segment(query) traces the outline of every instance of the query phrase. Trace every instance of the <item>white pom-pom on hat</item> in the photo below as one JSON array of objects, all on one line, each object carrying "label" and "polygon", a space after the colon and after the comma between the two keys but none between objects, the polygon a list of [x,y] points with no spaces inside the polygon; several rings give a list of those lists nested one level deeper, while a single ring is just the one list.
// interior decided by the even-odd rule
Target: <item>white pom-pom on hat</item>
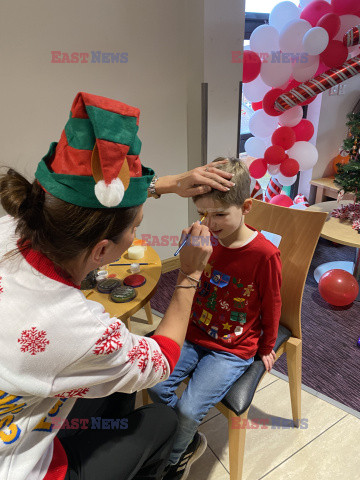
[{"label": "white pom-pom on hat", "polygon": [[125,190],[123,183],[119,178],[115,178],[107,186],[104,180],[98,181],[95,186],[95,194],[97,198],[101,204],[107,207],[114,207],[118,205],[122,200],[124,196]]}]

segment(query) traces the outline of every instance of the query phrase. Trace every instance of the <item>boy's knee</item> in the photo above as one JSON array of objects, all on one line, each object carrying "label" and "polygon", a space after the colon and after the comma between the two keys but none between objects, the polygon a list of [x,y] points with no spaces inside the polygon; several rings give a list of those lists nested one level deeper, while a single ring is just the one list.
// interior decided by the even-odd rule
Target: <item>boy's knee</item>
[{"label": "boy's knee", "polygon": [[151,399],[154,403],[160,403],[167,404],[168,400],[166,392],[167,388],[166,390],[161,384],[158,384],[153,387],[149,389],[148,388],[148,393]]}]

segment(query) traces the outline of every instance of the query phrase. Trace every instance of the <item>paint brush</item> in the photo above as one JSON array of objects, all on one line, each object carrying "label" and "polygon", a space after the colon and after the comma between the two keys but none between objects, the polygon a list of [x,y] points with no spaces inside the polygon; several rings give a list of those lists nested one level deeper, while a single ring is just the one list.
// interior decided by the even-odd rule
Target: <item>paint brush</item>
[{"label": "paint brush", "polygon": [[[189,235],[189,233],[181,244],[178,249],[174,254],[174,256],[177,256],[181,250],[187,242]],[[207,212],[205,212],[204,216],[201,218],[200,223],[201,225],[202,223],[206,217],[207,216]]]},{"label": "paint brush", "polygon": [[[109,264],[109,266],[129,266],[133,264],[130,263],[112,263],[114,264]],[[140,265],[156,265],[156,263],[152,262],[148,263],[139,263],[137,264]],[[134,261],[133,263],[137,263],[137,262]]]}]

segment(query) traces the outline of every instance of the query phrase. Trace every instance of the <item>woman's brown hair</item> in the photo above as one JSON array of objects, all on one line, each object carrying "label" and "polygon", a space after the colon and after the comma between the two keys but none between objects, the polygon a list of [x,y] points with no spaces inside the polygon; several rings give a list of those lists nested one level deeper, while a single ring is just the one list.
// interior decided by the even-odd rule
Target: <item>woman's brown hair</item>
[{"label": "woman's brown hair", "polygon": [[90,254],[91,249],[101,240],[108,239],[117,243],[126,229],[131,226],[140,207],[92,209],[71,204],[57,198],[50,194],[45,192],[36,180],[32,184],[15,170],[9,169],[6,174],[0,175],[0,201],[5,211],[17,220],[16,234],[20,237],[19,248],[24,248],[28,245],[44,254],[56,264],[62,267],[69,261],[86,251]]}]

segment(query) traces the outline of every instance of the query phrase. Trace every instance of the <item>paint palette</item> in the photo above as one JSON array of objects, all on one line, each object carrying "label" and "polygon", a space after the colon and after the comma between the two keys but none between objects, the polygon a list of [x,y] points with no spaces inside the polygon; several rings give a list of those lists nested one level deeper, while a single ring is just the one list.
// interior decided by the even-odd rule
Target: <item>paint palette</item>
[{"label": "paint palette", "polygon": [[100,293],[110,293],[116,288],[121,286],[121,281],[117,279],[113,278],[106,278],[106,279],[99,281],[97,285],[97,288]]},{"label": "paint palette", "polygon": [[111,293],[111,300],[114,302],[119,303],[123,303],[128,302],[132,300],[136,297],[137,293],[135,289],[133,287],[129,286],[122,286],[115,288]]},{"label": "paint palette", "polygon": [[137,288],[145,284],[146,283],[146,279],[144,276],[136,274],[135,274],[127,276],[123,281],[123,284],[126,286],[130,286],[134,288]]}]

